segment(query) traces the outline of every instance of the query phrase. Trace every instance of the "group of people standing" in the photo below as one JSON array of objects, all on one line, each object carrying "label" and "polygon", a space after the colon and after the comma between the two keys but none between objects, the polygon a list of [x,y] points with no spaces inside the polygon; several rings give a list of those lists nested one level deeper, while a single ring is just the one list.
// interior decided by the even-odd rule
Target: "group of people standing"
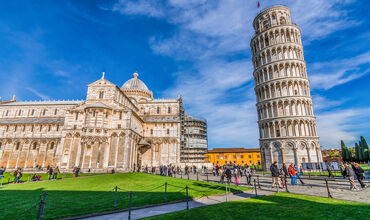
[{"label": "group of people standing", "polygon": [[272,165],[271,163],[270,169],[272,176],[272,188],[276,187],[285,188],[287,183],[286,182],[287,177],[289,176],[291,180],[291,185],[297,185],[297,181],[298,179],[303,186],[305,184],[304,183],[301,178],[301,175],[303,175],[303,168],[301,167],[297,168],[299,167],[293,163],[287,168],[286,164],[284,162],[282,168],[278,169],[278,163],[275,161]]},{"label": "group of people standing", "polygon": [[50,179],[56,180],[58,175],[60,172],[58,166],[54,169],[48,165],[47,167],[48,179],[48,180],[52,180]]},{"label": "group of people standing", "polygon": [[240,178],[244,176],[246,177],[246,181],[248,185],[252,185],[251,184],[252,177],[254,172],[253,171],[248,165],[244,166],[240,166],[240,165],[230,167],[228,166],[220,166],[216,165],[216,166],[212,171],[214,176],[220,176],[220,183],[224,183],[226,177],[226,179],[228,184],[232,183],[231,182],[232,177],[234,177],[235,184],[238,185],[240,184]]}]

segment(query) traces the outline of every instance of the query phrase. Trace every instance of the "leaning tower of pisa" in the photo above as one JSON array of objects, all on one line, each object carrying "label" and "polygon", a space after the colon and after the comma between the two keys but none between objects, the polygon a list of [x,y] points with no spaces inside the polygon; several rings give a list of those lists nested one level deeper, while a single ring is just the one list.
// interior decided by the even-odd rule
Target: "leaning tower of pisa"
[{"label": "leaning tower of pisa", "polygon": [[253,22],[255,33],[250,44],[253,55],[252,59],[254,67],[255,90],[257,101],[258,122],[260,137],[260,145],[262,158],[264,169],[268,169],[273,161],[277,161],[281,167],[282,163],[288,164],[293,163],[298,164],[311,162],[312,163],[322,162],[321,149],[316,129],[316,125],[310,93],[309,81],[306,70],[306,65],[303,54],[303,47],[301,41],[301,32],[298,26],[291,22],[291,16],[289,8],[282,6],[275,6],[264,10],[257,15]]}]

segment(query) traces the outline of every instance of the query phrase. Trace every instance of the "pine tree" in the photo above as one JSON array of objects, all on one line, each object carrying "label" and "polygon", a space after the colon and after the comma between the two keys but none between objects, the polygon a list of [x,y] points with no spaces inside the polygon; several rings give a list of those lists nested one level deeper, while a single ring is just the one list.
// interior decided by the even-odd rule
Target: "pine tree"
[{"label": "pine tree", "polygon": [[342,159],[343,161],[347,161],[347,156],[346,158],[347,154],[346,151],[346,147],[342,139],[341,141],[341,149]]},{"label": "pine tree", "polygon": [[358,161],[359,161],[359,146],[356,142],[355,144],[355,160]]},{"label": "pine tree", "polygon": [[370,154],[368,146],[366,141],[364,137],[362,136],[360,137],[363,149],[364,155],[364,161],[369,161],[370,159]]},{"label": "pine tree", "polygon": [[363,150],[362,143],[363,142],[359,141],[359,160],[361,163],[364,159]]}]

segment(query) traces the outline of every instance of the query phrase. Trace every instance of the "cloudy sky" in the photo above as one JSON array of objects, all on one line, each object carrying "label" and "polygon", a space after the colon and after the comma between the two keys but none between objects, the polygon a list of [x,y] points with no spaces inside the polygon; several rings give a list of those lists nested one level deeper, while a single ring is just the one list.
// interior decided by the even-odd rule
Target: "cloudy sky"
[{"label": "cloudy sky", "polygon": [[249,43],[253,34],[252,21],[260,10],[276,4],[283,4],[291,8],[293,22],[299,25],[302,30],[304,53],[310,81],[318,130],[323,148],[338,147],[341,139],[351,146],[362,135],[370,141],[370,33],[369,2],[349,0],[289,0],[285,1],[261,0],[261,9],[257,9],[257,0],[184,0],[152,1],[144,0],[130,1],[126,0],[96,1],[4,1],[0,10],[2,17],[0,21],[0,95],[4,101],[16,93],[17,100],[84,99],[86,95],[86,85],[100,78],[102,70],[106,72],[106,78],[119,86],[132,77],[132,73],[138,68],[140,76],[157,98],[176,97],[179,91],[183,96],[187,113],[208,119],[209,147],[258,147],[258,133],[251,54]]}]

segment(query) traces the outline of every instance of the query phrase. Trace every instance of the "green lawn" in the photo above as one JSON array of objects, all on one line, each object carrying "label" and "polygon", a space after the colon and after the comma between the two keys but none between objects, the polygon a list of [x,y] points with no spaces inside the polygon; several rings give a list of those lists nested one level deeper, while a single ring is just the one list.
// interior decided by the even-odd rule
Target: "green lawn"
[{"label": "green lawn", "polygon": [[269,196],[262,196],[245,200],[222,203],[215,205],[176,212],[154,217],[148,219],[164,220],[181,219],[200,219],[204,220],[231,219],[311,219],[336,219],[340,220],[345,219],[370,219],[370,205],[368,204],[345,201],[318,197],[284,193],[277,193]]},{"label": "green lawn", "polygon": [[[164,202],[164,198],[165,182],[167,182],[167,201],[181,200],[186,199],[185,186],[189,186],[189,197],[194,198],[205,195],[220,194],[225,192],[225,186],[220,184],[158,176],[140,173],[128,173],[124,174],[119,174],[73,178],[54,181],[48,181],[3,185],[0,189],[0,219],[35,219],[37,215],[38,203],[43,193],[47,191],[45,211],[45,219],[59,218],[103,211],[113,210],[115,195],[114,188],[118,185],[117,200],[117,207],[120,209],[127,208],[129,204],[129,191],[133,191],[132,206],[134,207]],[[237,192],[248,188],[236,187],[232,187],[231,191]]]},{"label": "green lawn", "polygon": [[[12,183],[14,179],[13,172],[6,172],[3,176],[2,181],[1,179],[0,184],[3,184]],[[31,179],[33,175],[33,173],[23,173],[22,176],[21,181],[24,182],[31,181]],[[66,178],[70,178],[74,176],[73,175],[72,173],[62,173],[58,174],[58,179]],[[98,175],[109,174],[107,173],[80,173],[79,176],[89,176]],[[48,174],[44,173],[38,173],[36,174],[41,176],[41,180],[47,180],[48,178]]]}]

